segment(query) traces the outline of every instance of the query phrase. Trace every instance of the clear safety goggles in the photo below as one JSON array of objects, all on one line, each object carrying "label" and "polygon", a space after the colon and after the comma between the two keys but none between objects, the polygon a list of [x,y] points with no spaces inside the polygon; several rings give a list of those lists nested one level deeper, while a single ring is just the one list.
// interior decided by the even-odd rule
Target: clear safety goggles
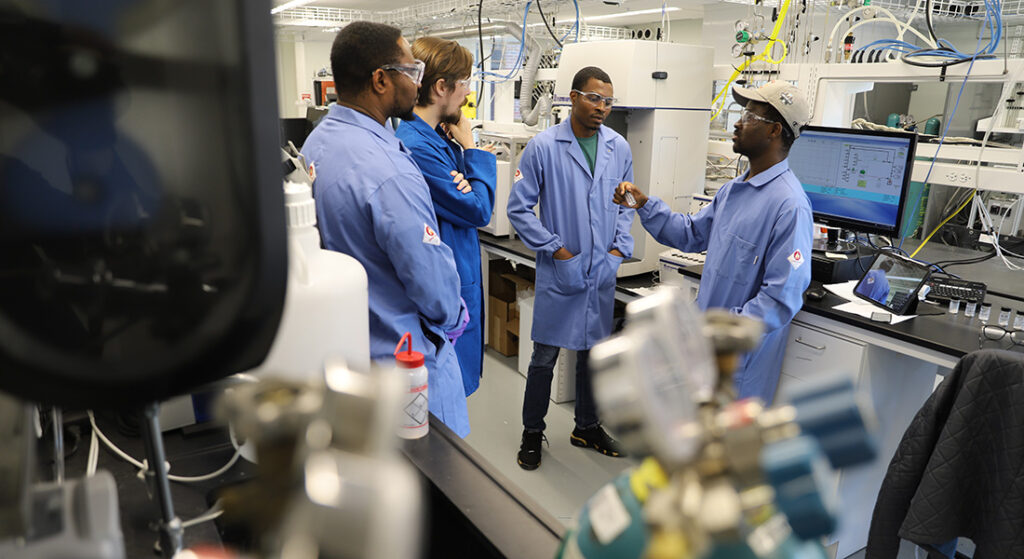
[{"label": "clear safety goggles", "polygon": [[414,63],[408,64],[389,64],[381,66],[380,69],[387,71],[396,71],[401,73],[413,81],[418,86],[420,85],[425,69],[425,63],[420,60],[415,60]]},{"label": "clear safety goggles", "polygon": [[746,123],[751,123],[755,121],[759,121],[771,124],[777,123],[775,121],[759,115],[753,112],[748,109],[743,109],[739,121]]},{"label": "clear safety goggles", "polygon": [[585,92],[574,89],[571,91],[575,92],[581,96],[590,104],[596,106],[604,105],[606,107],[613,107],[617,100],[615,97],[606,97],[594,92]]}]

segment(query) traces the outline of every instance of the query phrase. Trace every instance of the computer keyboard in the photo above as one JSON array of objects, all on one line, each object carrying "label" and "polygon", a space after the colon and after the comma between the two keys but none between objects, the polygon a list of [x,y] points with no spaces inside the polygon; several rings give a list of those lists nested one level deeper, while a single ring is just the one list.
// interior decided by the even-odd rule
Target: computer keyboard
[{"label": "computer keyboard", "polygon": [[939,301],[948,301],[952,299],[958,299],[968,302],[983,302],[987,291],[987,286],[983,283],[952,278],[936,277],[929,278],[927,285],[931,288],[926,298]]}]

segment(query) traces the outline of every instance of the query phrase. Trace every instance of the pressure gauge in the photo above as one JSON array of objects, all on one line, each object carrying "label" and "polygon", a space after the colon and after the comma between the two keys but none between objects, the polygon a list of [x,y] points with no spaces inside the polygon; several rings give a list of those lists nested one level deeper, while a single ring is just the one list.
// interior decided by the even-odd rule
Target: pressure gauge
[{"label": "pressure gauge", "polygon": [[652,454],[669,467],[688,463],[701,448],[703,432],[698,415],[699,404],[711,398],[717,373],[708,342],[702,332],[703,321],[696,309],[674,290],[668,289],[630,304],[627,308],[627,327],[622,333],[595,346],[590,353],[595,397],[603,420],[630,452],[639,455]]},{"label": "pressure gauge", "polygon": [[686,358],[690,386],[695,392],[691,397],[700,404],[712,400],[717,382],[717,369],[712,355],[711,346],[704,333],[705,320],[694,304],[689,302],[679,289],[662,289],[649,296],[637,300],[629,304],[626,309],[626,324],[630,326],[648,323],[667,336],[667,341],[677,348]]}]

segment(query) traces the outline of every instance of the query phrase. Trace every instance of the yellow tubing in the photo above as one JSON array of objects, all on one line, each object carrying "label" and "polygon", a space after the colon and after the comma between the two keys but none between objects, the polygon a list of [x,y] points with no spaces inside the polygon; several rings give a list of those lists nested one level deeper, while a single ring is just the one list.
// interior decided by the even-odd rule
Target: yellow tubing
[{"label": "yellow tubing", "polygon": [[[730,77],[725,86],[719,94],[715,96],[712,102],[712,108],[721,103],[714,112],[711,118],[712,121],[718,117],[726,105],[724,97],[728,94],[731,85],[740,74],[752,63],[763,60],[771,64],[780,64],[784,61],[788,54],[788,48],[785,42],[777,38],[782,26],[790,4],[790,0],[784,0],[774,26],[763,51],[758,55],[750,58],[738,67]],[[777,42],[783,44],[783,54],[781,58],[777,60],[770,58],[770,54],[773,44]]]}]

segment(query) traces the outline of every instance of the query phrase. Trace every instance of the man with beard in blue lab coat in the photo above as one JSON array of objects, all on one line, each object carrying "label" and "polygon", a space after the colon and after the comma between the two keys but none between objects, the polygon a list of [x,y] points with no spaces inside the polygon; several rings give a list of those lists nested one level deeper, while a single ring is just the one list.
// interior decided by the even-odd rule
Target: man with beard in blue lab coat
[{"label": "man with beard in blue lab coat", "polygon": [[413,119],[398,126],[396,135],[411,152],[427,183],[437,218],[441,240],[451,248],[461,280],[460,290],[468,310],[471,321],[455,346],[466,396],[471,395],[479,386],[483,362],[483,301],[481,259],[477,228],[489,224],[493,210],[496,178],[496,157],[486,149],[476,149],[468,119],[463,117],[460,109],[470,91],[469,84],[473,58],[470,52],[456,42],[435,37],[422,37],[412,43],[412,54],[426,64]]},{"label": "man with beard in blue lab coat", "polygon": [[344,27],[334,40],[330,57],[339,99],[307,139],[301,152],[315,169],[314,193],[319,228],[325,248],[349,254],[361,262],[368,276],[371,359],[393,367],[395,347],[405,332],[411,332],[413,349],[424,354],[428,375],[429,410],[462,438],[469,434],[466,399],[457,358],[448,337],[464,325],[465,309],[460,302],[459,279],[450,248],[441,242],[427,184],[407,149],[385,124],[390,117],[411,119],[423,68],[398,28],[369,22],[354,22]]},{"label": "man with beard in blue lab coat", "polygon": [[694,215],[673,213],[665,202],[655,197],[648,198],[632,184],[624,184],[616,191],[615,202],[629,207],[625,192],[632,192],[644,228],[660,243],[688,252],[707,251],[697,301],[699,309],[722,308],[763,321],[765,330],[760,346],[745,357],[733,381],[739,398],[760,397],[767,405],[772,402],[777,386],[790,322],[802,306],[802,294],[811,281],[810,265],[806,260],[811,250],[813,229],[811,205],[800,182],[790,169],[787,159],[790,147],[808,118],[807,102],[797,88],[785,82],[775,81],[756,89],[733,88],[733,97],[744,109],[733,136],[733,150],[749,159],[750,167],[748,173],[729,182],[719,190],[710,204]]},{"label": "man with beard in blue lab coat", "polygon": [[[522,468],[530,470],[538,468],[553,371],[560,347],[576,351],[575,428],[569,438],[573,445],[591,448],[610,456],[624,456],[619,446],[600,426],[595,406],[588,360],[590,348],[611,334],[616,274],[623,259],[632,255],[633,240],[629,232],[635,211],[617,206],[611,201],[620,182],[633,180],[631,148],[623,137],[602,124],[614,103],[611,78],[600,68],[586,66],[575,74],[570,95],[572,105],[571,118],[534,136],[523,152],[508,204],[508,217],[525,244],[536,253],[536,296],[531,337],[534,342],[524,398],[522,443],[516,460]],[[539,218],[533,212],[539,201]]]}]

